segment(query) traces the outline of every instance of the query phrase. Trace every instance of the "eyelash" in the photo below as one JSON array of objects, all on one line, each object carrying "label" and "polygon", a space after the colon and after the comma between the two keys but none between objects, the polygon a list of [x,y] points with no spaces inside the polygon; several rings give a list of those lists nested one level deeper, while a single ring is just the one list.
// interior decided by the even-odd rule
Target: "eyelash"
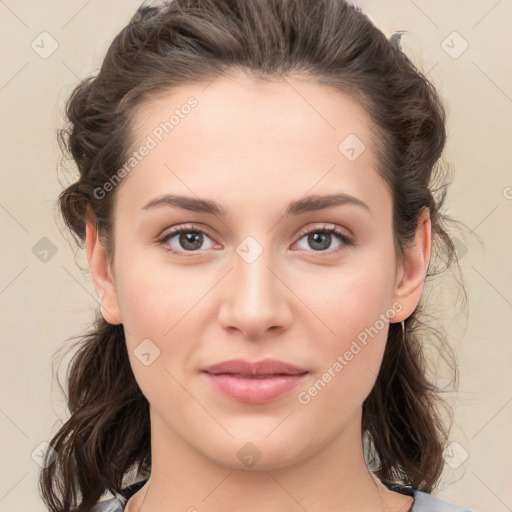
[{"label": "eyelash", "polygon": [[[334,227],[330,226],[323,226],[310,229],[305,229],[298,234],[297,243],[306,235],[313,233],[328,233],[336,235],[339,238],[341,245],[333,250],[328,250],[318,251],[308,250],[307,252],[315,256],[319,256],[325,253],[330,254],[337,253],[344,249],[344,247],[355,245],[355,241],[346,234]],[[171,248],[166,244],[168,240],[172,238],[176,235],[185,232],[189,232],[205,234],[212,239],[214,238],[208,230],[204,228],[200,228],[196,226],[191,225],[189,226],[182,226],[167,233],[157,241],[158,244],[163,246],[163,249],[173,254],[194,253],[201,252],[203,251],[177,251]]]}]

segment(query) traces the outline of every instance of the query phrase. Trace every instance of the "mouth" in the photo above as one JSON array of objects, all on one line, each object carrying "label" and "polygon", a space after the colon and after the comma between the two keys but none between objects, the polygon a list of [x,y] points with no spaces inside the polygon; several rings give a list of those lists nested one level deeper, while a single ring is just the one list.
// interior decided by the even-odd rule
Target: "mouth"
[{"label": "mouth", "polygon": [[241,359],[232,359],[215,364],[201,370],[213,375],[227,374],[231,375],[251,378],[252,377],[267,377],[287,375],[297,375],[307,373],[306,369],[293,364],[275,359],[268,358],[260,361],[252,362]]},{"label": "mouth", "polygon": [[267,379],[277,377],[281,377],[298,376],[306,374],[308,372],[304,372],[299,374],[292,374],[280,373],[260,375],[255,375],[235,373],[216,373],[204,372],[210,375],[217,376],[229,376],[238,378],[251,379]]},{"label": "mouth", "polygon": [[221,373],[213,374],[207,372],[203,372],[213,389],[228,399],[249,404],[263,404],[271,402],[283,397],[300,384],[308,372],[297,374],[248,375],[240,374]]},{"label": "mouth", "polygon": [[284,396],[299,384],[309,372],[305,369],[287,362],[274,359],[266,359],[256,362],[239,359],[233,359],[218,363],[203,369],[202,373],[215,390],[230,399],[251,404],[262,404],[270,402]]}]

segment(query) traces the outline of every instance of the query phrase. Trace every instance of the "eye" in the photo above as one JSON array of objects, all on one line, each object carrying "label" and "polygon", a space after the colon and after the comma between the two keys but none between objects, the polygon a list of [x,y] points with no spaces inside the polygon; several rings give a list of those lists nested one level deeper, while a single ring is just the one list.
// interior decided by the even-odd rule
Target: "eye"
[{"label": "eye", "polygon": [[[314,250],[309,250],[303,246],[302,248],[311,253],[325,252],[334,253],[341,251],[346,247],[354,244],[353,240],[348,235],[336,228],[331,226],[322,226],[301,232],[299,242],[304,238],[306,238],[306,242]],[[339,240],[339,243],[335,248],[336,249],[328,251],[333,241],[333,235]]]},{"label": "eye", "polygon": [[[198,252],[198,249],[204,248],[203,245],[205,237],[211,240],[211,235],[205,230],[196,226],[183,226],[166,233],[163,237],[158,240],[159,244],[164,246],[165,249],[173,253]],[[173,239],[176,239],[174,249],[171,244],[171,243]]]},{"label": "eye", "polygon": [[[177,254],[200,252],[206,239],[212,240],[212,235],[206,230],[197,226],[183,226],[174,229],[167,233],[156,242],[164,247],[164,249],[172,253]],[[304,238],[313,250],[302,247],[298,247],[314,254],[323,252],[332,253],[336,253],[348,246],[354,245],[354,242],[348,235],[336,228],[331,226],[323,226],[302,231],[299,236],[299,241],[295,243],[297,244]],[[333,241],[333,234],[340,243],[332,250],[328,250]],[[206,249],[214,247],[212,243]],[[175,239],[174,248],[172,244],[173,239]]]}]

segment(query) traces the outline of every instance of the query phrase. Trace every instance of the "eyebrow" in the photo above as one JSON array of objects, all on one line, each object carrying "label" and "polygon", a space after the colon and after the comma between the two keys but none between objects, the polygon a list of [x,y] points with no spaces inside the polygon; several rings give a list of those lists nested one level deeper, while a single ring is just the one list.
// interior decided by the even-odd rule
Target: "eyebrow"
[{"label": "eyebrow", "polygon": [[[356,197],[342,193],[326,195],[312,195],[290,202],[287,207],[284,216],[295,215],[331,208],[342,205],[348,204],[360,206],[371,212],[368,205]],[[175,207],[196,212],[213,214],[222,217],[226,217],[227,211],[218,203],[212,200],[203,199],[185,196],[169,194],[165,194],[152,199],[141,209],[146,210],[160,206],[166,206]]]}]

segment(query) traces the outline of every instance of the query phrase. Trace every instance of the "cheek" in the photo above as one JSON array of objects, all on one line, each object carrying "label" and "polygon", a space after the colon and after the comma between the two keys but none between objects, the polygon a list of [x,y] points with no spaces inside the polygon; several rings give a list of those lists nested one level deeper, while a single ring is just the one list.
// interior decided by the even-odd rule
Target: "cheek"
[{"label": "cheek", "polygon": [[304,393],[303,397],[298,396],[299,402],[305,404],[315,400],[318,406],[339,403],[348,408],[359,407],[373,387],[381,364],[387,338],[389,323],[400,309],[400,305],[394,307],[390,300],[392,296],[392,281],[387,273],[383,272],[382,261],[379,265],[363,265],[350,271],[341,271],[334,277],[330,286],[317,286],[313,299],[313,308],[329,328],[328,334],[312,342],[309,350],[316,354],[318,363],[314,381],[307,382],[308,386],[301,389]]},{"label": "cheek", "polygon": [[117,263],[118,273],[120,277],[117,283],[118,300],[125,328],[129,331],[148,337],[153,336],[158,339],[172,336],[175,331],[182,323],[186,323],[186,317],[189,313],[212,286],[214,280],[209,284],[208,274],[198,278],[197,269],[194,273],[193,266],[181,267],[165,264],[164,258],[158,258],[158,261],[149,262],[145,252],[141,251],[139,255],[135,252],[129,258],[121,258]]},{"label": "cheek", "polygon": [[[316,289],[313,299],[313,307],[330,328],[334,337],[345,341],[356,337],[367,328],[373,326],[390,307],[393,294],[393,281],[391,276],[382,270],[387,263],[382,262],[378,265],[362,263],[358,266],[341,269],[332,275],[329,286],[310,282],[310,289]],[[381,321],[379,330],[382,330]]]},{"label": "cheek", "polygon": [[297,399],[300,404],[307,407],[308,414],[316,409],[319,416],[328,414],[334,425],[343,424],[358,410],[374,386],[381,364],[389,328],[389,320],[394,314],[393,308],[383,308],[381,303],[375,300],[366,302],[362,308],[357,298],[353,296],[354,303],[341,301],[338,308],[329,317],[337,320],[330,323],[335,334],[330,337],[323,337],[321,342],[311,347],[317,357],[316,371],[298,392]]},{"label": "cheek", "polygon": [[200,349],[201,331],[201,318],[205,317],[204,309],[208,302],[201,300],[212,286],[207,276],[203,279],[193,278],[192,266],[185,270],[163,265],[159,267],[145,263],[145,258],[137,258],[133,252],[129,258],[121,258],[116,263],[119,277],[116,283],[120,308],[126,337],[127,348],[135,377],[143,393],[154,400],[161,392],[164,383],[168,399],[175,399],[183,394],[179,392],[179,386],[172,376],[181,381],[179,374],[188,371],[188,367],[194,360],[190,357]]}]

